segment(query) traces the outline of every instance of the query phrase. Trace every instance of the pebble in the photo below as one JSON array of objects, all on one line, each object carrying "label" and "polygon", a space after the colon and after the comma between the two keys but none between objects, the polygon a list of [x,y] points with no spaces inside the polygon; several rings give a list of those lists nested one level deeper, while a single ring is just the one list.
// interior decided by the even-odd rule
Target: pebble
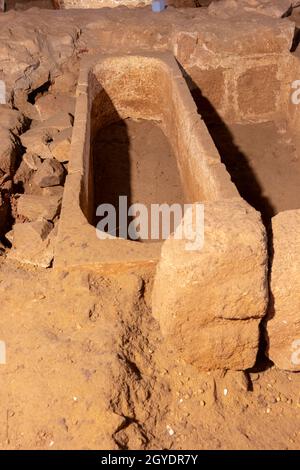
[{"label": "pebble", "polygon": [[175,432],[171,427],[170,425],[167,425],[166,428],[169,435],[172,436],[176,433]]}]

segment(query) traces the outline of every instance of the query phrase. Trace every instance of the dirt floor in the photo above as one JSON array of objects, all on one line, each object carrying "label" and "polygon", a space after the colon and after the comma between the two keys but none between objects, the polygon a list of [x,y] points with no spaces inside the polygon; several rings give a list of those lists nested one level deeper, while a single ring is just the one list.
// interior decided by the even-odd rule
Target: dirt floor
[{"label": "dirt floor", "polygon": [[227,168],[242,197],[246,200],[262,214],[267,225],[275,214],[281,211],[300,208],[300,196],[299,192],[300,180],[299,149],[293,136],[287,127],[286,122],[272,121],[260,123],[219,125],[221,123],[209,122],[209,129],[219,151],[223,161]]},{"label": "dirt floor", "polygon": [[[152,121],[127,119],[110,125],[102,129],[95,138],[93,146],[93,155],[95,182],[95,209],[101,204],[105,203],[112,204],[115,208],[119,207],[119,195],[127,196],[128,207],[137,203],[143,203],[147,208],[150,216],[150,204],[161,204],[166,203],[170,205],[174,203],[183,204],[185,200],[175,156],[168,140],[158,124]],[[151,220],[149,220],[149,236],[151,229]],[[119,220],[119,213],[116,218]]]},{"label": "dirt floor", "polygon": [[7,349],[7,365],[1,368],[0,449],[71,449],[127,449],[142,448],[167,449],[298,449],[300,444],[300,375],[285,372],[269,366],[249,374],[237,373],[202,373],[175,359],[172,350],[168,350],[162,340],[158,326],[151,315],[149,300],[151,285],[136,273],[105,278],[89,272],[64,272],[56,274],[50,270],[26,270],[17,265],[1,261],[0,280],[1,309],[0,324],[1,338],[5,338]]}]

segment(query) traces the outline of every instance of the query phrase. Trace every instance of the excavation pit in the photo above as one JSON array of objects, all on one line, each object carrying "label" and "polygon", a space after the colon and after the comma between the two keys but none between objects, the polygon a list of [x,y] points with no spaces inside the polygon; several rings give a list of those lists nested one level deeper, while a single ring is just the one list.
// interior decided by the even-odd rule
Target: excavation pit
[{"label": "excavation pit", "polygon": [[[119,217],[116,218],[116,232],[103,239],[96,236],[95,226],[99,227],[96,209],[103,204],[112,204],[118,213],[118,201],[120,196],[126,196],[128,208],[134,203],[142,203],[148,208],[153,204],[180,204],[215,200],[238,195],[207,130],[197,111],[196,106],[175,60],[170,53],[92,57],[82,63],[77,92],[77,102],[68,176],[66,182],[55,257],[55,266],[92,266],[110,268],[131,267],[138,264],[155,264],[160,256],[162,241],[149,239],[127,239],[119,230]],[[137,243],[145,240],[149,243]]]},{"label": "excavation pit", "polygon": [[255,123],[227,123],[226,125],[215,122],[208,124],[209,129],[226,167],[241,196],[253,207],[261,213],[265,224],[269,225],[271,218],[281,212],[300,208],[300,198],[298,189],[300,184],[299,147],[298,142],[286,120],[278,120]]}]

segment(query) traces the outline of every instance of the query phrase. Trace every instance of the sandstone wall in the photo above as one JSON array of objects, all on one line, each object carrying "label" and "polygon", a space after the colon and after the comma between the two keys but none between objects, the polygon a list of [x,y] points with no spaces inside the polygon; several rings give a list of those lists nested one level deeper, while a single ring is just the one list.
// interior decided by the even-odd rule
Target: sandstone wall
[{"label": "sandstone wall", "polygon": [[266,18],[263,32],[258,30],[255,45],[251,44],[250,30],[244,29],[243,38],[237,37],[231,32],[225,33],[229,39],[221,44],[213,27],[206,38],[203,34],[188,32],[179,32],[174,42],[174,52],[177,58],[184,68],[192,90],[197,94],[197,89],[208,101],[209,107],[227,122],[260,122],[272,120],[277,116],[287,112],[287,77],[289,77],[289,57],[287,53],[291,47],[294,29],[293,24],[283,21],[276,23],[277,32],[274,36],[274,20],[271,20],[273,26],[267,24],[270,20]]}]

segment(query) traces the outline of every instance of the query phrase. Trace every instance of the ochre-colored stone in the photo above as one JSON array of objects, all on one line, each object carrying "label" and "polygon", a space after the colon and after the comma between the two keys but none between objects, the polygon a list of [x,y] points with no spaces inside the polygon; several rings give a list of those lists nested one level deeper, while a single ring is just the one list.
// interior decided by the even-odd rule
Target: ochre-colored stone
[{"label": "ochre-colored stone", "polygon": [[268,355],[278,368],[289,370],[300,371],[300,260],[300,209],[281,212],[272,219],[272,228],[273,258],[271,272],[271,302],[266,325],[266,330],[268,342]]},{"label": "ochre-colored stone", "polygon": [[54,158],[61,162],[68,162],[70,158],[70,154],[72,134],[72,129],[70,128],[62,131],[56,136],[54,137],[53,141],[50,146],[51,151]]},{"label": "ochre-colored stone", "polygon": [[286,15],[291,12],[292,8],[292,0],[214,0],[210,5],[208,9],[209,13],[213,15],[219,16],[226,19],[236,15],[240,15],[244,10],[244,12],[255,13],[264,15],[276,18],[280,18]]},{"label": "ochre-colored stone", "polygon": [[206,370],[218,368],[244,370],[254,365],[259,343],[259,321],[265,314],[268,299],[267,282],[267,252],[265,231],[258,213],[243,201],[238,199],[205,203],[204,246],[199,250],[187,251],[187,239],[179,240],[171,238],[164,243],[155,279],[153,293],[153,314],[159,321],[163,335],[177,354],[189,363]]},{"label": "ochre-colored stone", "polygon": [[48,236],[53,228],[53,225],[45,220],[41,220],[33,222],[15,224],[12,236],[13,248],[9,254],[9,258],[19,261],[21,263],[28,264],[45,268],[50,266],[53,259],[53,251],[54,249],[51,237]]},{"label": "ochre-colored stone", "polygon": [[58,213],[60,208],[61,202],[61,198],[53,196],[46,196],[26,195],[26,194],[21,196],[18,200],[17,208],[18,214],[26,218],[31,221],[43,218],[49,221],[52,221]]},{"label": "ochre-colored stone", "polygon": [[237,83],[238,102],[240,113],[245,117],[254,117],[258,115],[260,116],[269,113],[276,112],[277,106],[278,95],[280,91],[280,83],[277,77],[277,66],[273,65],[268,66],[266,65],[250,69],[239,76]]},{"label": "ochre-colored stone", "polygon": [[37,109],[41,120],[44,121],[50,118],[58,113],[58,111],[66,114],[70,113],[70,114],[74,115],[75,109],[75,98],[67,95],[59,94],[48,94],[39,98],[35,104],[35,106]]},{"label": "ochre-colored stone", "polygon": [[224,70],[220,67],[214,68],[201,68],[195,66],[188,70],[191,81],[191,91],[197,90],[215,109],[220,109],[223,103],[226,90],[225,89],[225,81]]}]

